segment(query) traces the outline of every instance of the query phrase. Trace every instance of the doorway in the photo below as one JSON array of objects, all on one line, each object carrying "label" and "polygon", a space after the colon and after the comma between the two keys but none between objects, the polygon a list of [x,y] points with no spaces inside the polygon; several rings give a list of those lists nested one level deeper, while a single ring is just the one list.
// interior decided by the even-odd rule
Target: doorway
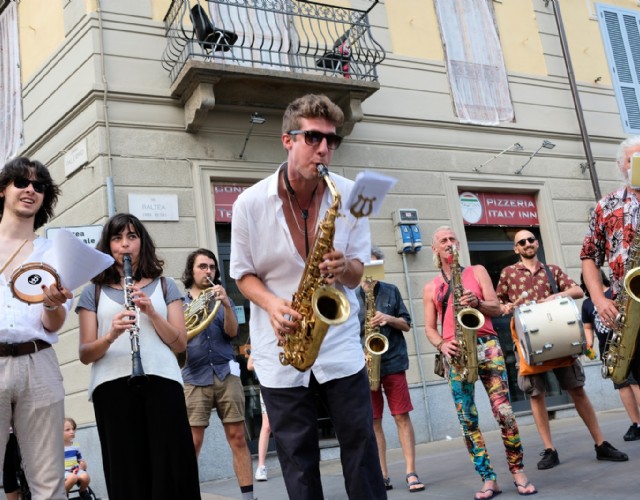
[{"label": "doorway", "polygon": [[[522,229],[526,229],[532,232],[538,240],[540,245],[538,256],[540,261],[545,262],[543,243],[540,232],[538,227],[473,226],[464,226],[472,265],[482,265],[487,269],[495,289],[498,283],[502,269],[517,262],[518,258],[513,249],[513,240],[515,233]],[[529,412],[531,408],[528,396],[519,389],[517,382],[517,356],[511,335],[510,324],[512,315],[492,318],[492,322],[498,336],[504,354],[511,402],[515,412]],[[571,404],[568,395],[562,391],[553,372],[549,371],[545,373],[546,383],[546,398],[547,406],[550,411]]]}]

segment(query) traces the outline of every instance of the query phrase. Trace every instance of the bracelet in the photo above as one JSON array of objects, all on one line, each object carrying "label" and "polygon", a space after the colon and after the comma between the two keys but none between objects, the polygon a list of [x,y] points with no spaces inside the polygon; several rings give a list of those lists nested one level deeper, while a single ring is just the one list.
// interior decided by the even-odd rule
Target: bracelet
[{"label": "bracelet", "polygon": [[443,338],[435,347],[437,351],[440,351],[441,347],[444,343],[445,342]]},{"label": "bracelet", "polygon": [[43,303],[43,306],[45,310],[49,311],[53,311],[57,309],[58,309],[59,305],[54,306],[50,306]]},{"label": "bracelet", "polygon": [[113,341],[109,339],[107,335],[106,335],[103,337],[107,343],[111,345],[112,343],[113,345]]},{"label": "bracelet", "polygon": [[178,333],[175,339],[170,343],[167,345],[173,345],[180,337],[180,333]]}]

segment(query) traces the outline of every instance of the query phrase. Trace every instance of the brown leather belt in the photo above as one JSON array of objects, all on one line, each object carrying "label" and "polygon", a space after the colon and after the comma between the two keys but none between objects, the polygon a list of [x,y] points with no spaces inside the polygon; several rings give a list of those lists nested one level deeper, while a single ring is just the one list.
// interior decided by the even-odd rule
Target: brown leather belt
[{"label": "brown leather belt", "polygon": [[33,341],[22,343],[12,344],[4,343],[0,343],[0,357],[5,357],[9,356],[16,357],[34,353],[47,348],[51,347],[51,344],[39,339]]}]

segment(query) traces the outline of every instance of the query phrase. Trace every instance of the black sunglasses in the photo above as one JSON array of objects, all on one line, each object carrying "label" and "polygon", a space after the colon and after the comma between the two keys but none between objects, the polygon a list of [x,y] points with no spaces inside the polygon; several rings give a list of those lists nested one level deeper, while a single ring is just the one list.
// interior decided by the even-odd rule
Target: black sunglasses
[{"label": "black sunglasses", "polygon": [[534,237],[527,237],[529,238],[524,238],[517,241],[516,244],[519,246],[524,246],[527,242],[531,244],[538,240]]},{"label": "black sunglasses", "polygon": [[40,194],[44,193],[47,186],[45,182],[34,180],[29,179],[22,177],[13,180],[14,186],[19,189],[25,189],[31,184],[35,192]]},{"label": "black sunglasses", "polygon": [[328,149],[335,150],[340,146],[343,138],[335,133],[326,134],[318,131],[308,130],[292,130],[286,133],[289,135],[297,135],[304,134],[306,144],[312,146],[316,146],[320,144],[324,138],[326,140]]}]

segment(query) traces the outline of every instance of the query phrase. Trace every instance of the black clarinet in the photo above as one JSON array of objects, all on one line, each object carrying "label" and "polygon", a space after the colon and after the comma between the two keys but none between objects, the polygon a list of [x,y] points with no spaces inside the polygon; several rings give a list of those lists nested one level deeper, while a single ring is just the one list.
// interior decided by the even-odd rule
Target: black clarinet
[{"label": "black clarinet", "polygon": [[126,309],[135,313],[135,323],[128,331],[131,344],[132,366],[132,373],[128,380],[128,384],[135,388],[140,388],[148,383],[148,378],[143,369],[140,352],[139,335],[140,328],[139,323],[140,311],[133,301],[130,288],[134,282],[130,255],[126,254],[123,257],[124,285],[124,296]]}]

